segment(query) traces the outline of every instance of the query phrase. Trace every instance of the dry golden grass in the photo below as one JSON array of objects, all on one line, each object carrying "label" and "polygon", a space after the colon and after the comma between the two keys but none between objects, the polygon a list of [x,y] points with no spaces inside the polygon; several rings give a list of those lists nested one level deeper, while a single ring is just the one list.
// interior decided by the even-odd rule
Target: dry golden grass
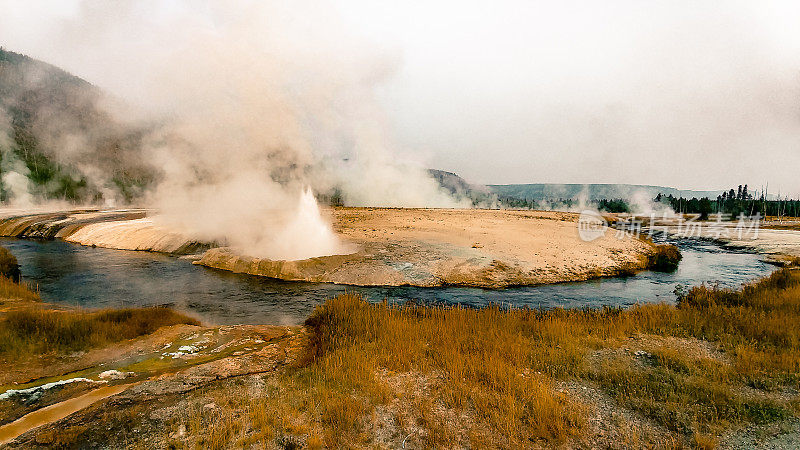
[{"label": "dry golden grass", "polygon": [[[797,414],[795,405],[766,396],[744,396],[745,386],[771,390],[781,386],[798,387],[800,350],[796,325],[800,320],[800,277],[797,272],[785,270],[737,292],[701,287],[692,289],[677,307],[664,304],[641,305],[630,309],[564,310],[538,311],[370,304],[356,295],[342,295],[319,307],[306,323],[310,336],[306,357],[298,368],[283,377],[273,395],[250,401],[248,421],[259,431],[256,438],[271,441],[304,434],[329,446],[374,444],[374,416],[377,408],[392,411],[399,434],[411,434],[426,446],[496,446],[508,448],[580,440],[587,432],[587,405],[554,389],[554,380],[591,381],[610,394],[621,407],[637,410],[654,423],[672,430],[679,441],[702,448],[713,448],[721,431],[737,424],[771,422]],[[619,351],[636,335],[698,340],[718,346],[725,358],[693,354],[678,347],[661,346],[645,358]],[[589,357],[603,349],[618,349],[614,356],[589,361]],[[405,384],[391,381],[405,375]]]},{"label": "dry golden grass", "polygon": [[[173,431],[183,424],[189,438],[168,439],[176,447],[217,448],[243,447],[328,448],[400,447],[455,448],[606,447],[715,448],[725,430],[752,424],[778,422],[800,415],[800,397],[790,394],[800,388],[798,336],[792,324],[800,323],[800,272],[784,270],[737,292],[698,286],[688,292],[677,306],[662,304],[643,305],[624,310],[610,308],[542,311],[370,304],[356,295],[340,295],[318,308],[306,323],[307,339],[302,358],[287,370],[206,387],[168,428]],[[580,392],[601,389],[607,398],[600,431],[595,420],[602,405]]]},{"label": "dry golden grass", "polygon": [[41,300],[38,293],[38,289],[25,283],[16,283],[6,277],[0,276],[0,305],[4,305],[11,303],[40,302]]},{"label": "dry golden grass", "polygon": [[765,223],[761,224],[761,228],[766,229],[791,230],[800,230],[800,218],[792,217],[786,217],[782,218],[783,221],[788,223],[780,223],[777,221],[777,217],[772,216],[765,219]]},{"label": "dry golden grass", "polygon": [[[683,296],[678,305],[651,304],[625,309],[532,310],[371,304],[356,295],[344,294],[321,305],[305,323],[307,340],[300,359],[287,370],[262,376],[258,390],[244,380],[209,388],[199,398],[211,397],[215,407],[205,409],[205,398],[186,408],[171,429],[182,423],[192,440],[174,439],[176,447],[190,442],[198,448],[263,447],[399,447],[404,440],[412,447],[528,448],[538,446],[680,447],[715,448],[723,431],[744,425],[777,422],[800,415],[800,397],[785,395],[800,388],[800,271],[784,269],[763,280],[736,291],[697,286]],[[162,309],[68,314],[33,309],[5,315],[0,330],[23,342],[14,348],[61,350],[88,346],[145,333],[172,321]],[[613,438],[598,432],[590,419],[598,415],[591,398],[580,396],[580,386],[603,390],[611,399],[614,410],[606,413],[606,430],[617,428]],[[620,414],[639,412],[636,428]],[[561,389],[565,385],[578,385],[578,391]],[[36,336],[29,343],[21,337]],[[646,427],[659,428],[654,435]]]},{"label": "dry golden grass", "polygon": [[[467,411],[475,418],[477,427],[484,421],[498,440],[512,446],[526,442],[530,439],[561,440],[580,434],[585,424],[581,405],[554,391],[546,374],[560,374],[574,372],[580,360],[574,344],[554,320],[543,319],[530,311],[505,311],[495,308],[479,309],[376,305],[369,304],[356,295],[343,295],[329,301],[315,312],[307,322],[312,338],[306,377],[318,386],[339,394],[330,394],[327,422],[336,430],[350,431],[358,425],[361,412],[341,410],[341,404],[351,402],[343,394],[353,391],[380,403],[390,398],[376,375],[380,369],[395,373],[413,373],[431,377],[435,382],[429,393],[432,409]],[[457,424],[442,424],[444,442],[437,442],[437,435],[429,436],[428,445],[447,444],[447,433],[455,435],[457,430],[446,430]],[[573,314],[596,314],[588,311]]]},{"label": "dry golden grass", "polygon": [[779,383],[800,384],[800,283],[800,274],[797,270],[783,269],[758,283],[747,286],[739,291],[715,289],[702,286],[694,288],[680,301],[680,310],[683,316],[682,327],[686,333],[718,342],[733,355],[736,370],[745,377],[748,382],[756,387],[762,384]]},{"label": "dry golden grass", "polygon": [[0,359],[15,360],[26,357],[59,352],[73,351],[102,346],[115,342],[148,334],[163,326],[178,324],[188,324],[199,325],[197,321],[167,308],[155,307],[131,309],[90,311],[91,310],[58,310],[48,309],[48,305],[40,303],[39,295],[26,286],[14,283],[4,277],[0,277],[0,299],[14,302],[16,307],[0,314]]},{"label": "dry golden grass", "polygon": [[0,319],[0,356],[9,359],[30,355],[81,350],[93,347],[98,347],[151,333],[161,327],[178,324],[188,324],[199,325],[198,322],[169,309],[157,307],[115,310],[94,311],[72,310],[64,311],[50,310],[43,307],[30,307],[24,309],[8,311]]}]

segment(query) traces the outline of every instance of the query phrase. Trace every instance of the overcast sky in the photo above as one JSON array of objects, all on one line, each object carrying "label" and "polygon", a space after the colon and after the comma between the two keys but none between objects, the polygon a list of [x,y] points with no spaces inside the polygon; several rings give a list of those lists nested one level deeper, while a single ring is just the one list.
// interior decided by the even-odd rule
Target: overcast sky
[{"label": "overcast sky", "polygon": [[[369,52],[386,58],[390,69],[376,90],[398,149],[425,158],[429,166],[457,172],[470,180],[483,183],[629,183],[667,185],[687,189],[721,189],[748,182],[752,190],[769,181],[771,191],[800,195],[800,2],[671,1],[416,1],[334,0],[332,10],[349,31],[370,44]],[[0,45],[55,64],[111,91],[123,90],[121,83],[132,83],[93,60],[77,57],[53,31],[80,12],[80,1],[59,0],[50,2],[0,0]],[[151,12],[155,18],[184,2],[164,1]],[[96,41],[111,62],[123,57]],[[146,38],[134,30],[126,30],[132,41]],[[213,15],[200,1],[192,4]]]}]

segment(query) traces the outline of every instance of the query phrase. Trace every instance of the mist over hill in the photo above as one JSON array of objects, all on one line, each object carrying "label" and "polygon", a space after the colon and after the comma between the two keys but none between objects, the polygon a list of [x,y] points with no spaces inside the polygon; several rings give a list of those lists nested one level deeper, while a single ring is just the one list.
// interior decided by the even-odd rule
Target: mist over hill
[{"label": "mist over hill", "polygon": [[[141,153],[143,142],[158,127],[153,124],[135,124],[123,122],[108,112],[108,105],[114,101],[94,85],[59,68],[38,60],[0,48],[0,201],[22,204],[29,203],[35,198],[64,200],[76,203],[134,203],[159,177],[158,170],[149,165]],[[517,207],[558,200],[574,200],[629,199],[635,196],[651,199],[660,193],[677,197],[715,198],[724,191],[679,190],[671,187],[623,184],[557,184],[547,183],[492,185],[487,186],[470,183],[454,173],[430,168],[427,173],[441,189],[465,206],[490,207],[508,206]],[[340,204],[339,187],[334,186],[319,192],[323,201],[334,198],[333,204]]]},{"label": "mist over hill", "polygon": [[73,202],[91,202],[132,201],[153,178],[153,173],[143,165],[138,155],[141,140],[145,132],[144,128],[120,123],[101,106],[110,101],[99,88],[54,66],[14,52],[0,49],[0,169],[0,199],[22,204],[29,203],[33,199],[58,199]]},{"label": "mist over hill", "polygon": [[536,201],[558,199],[584,199],[590,201],[605,199],[629,199],[634,195],[645,196],[649,198],[653,198],[660,194],[667,196],[690,198],[694,197],[699,198],[707,197],[713,199],[722,194],[722,190],[712,191],[680,190],[672,187],[628,184],[569,184],[536,183],[528,184],[489,185],[488,189],[501,196],[506,196],[529,201]]},{"label": "mist over hill", "polygon": [[[230,96],[226,86],[192,86],[188,89],[219,95],[198,109],[185,104],[199,101],[200,94],[174,100],[175,104],[191,112],[160,116],[141,111],[112,96],[87,81],[47,63],[0,48],[0,201],[21,206],[56,200],[73,203],[117,205],[134,203],[169,210],[176,205],[151,201],[174,197],[176,193],[211,185],[239,182],[248,175],[252,179],[228,193],[238,198],[248,187],[255,191],[253,180],[275,185],[262,190],[273,205],[278,198],[265,192],[289,188],[293,195],[309,186],[321,199],[352,206],[468,206],[460,188],[438,183],[432,172],[389,156],[385,150],[368,147],[357,157],[324,151],[318,156],[310,141],[328,132],[318,129],[309,136],[301,135],[301,117],[329,116],[331,111],[291,111],[294,100],[269,105],[270,99],[281,98],[267,78],[253,74],[240,82],[243,96]],[[263,88],[273,94],[251,95],[251,90]],[[198,196],[219,197],[219,188]],[[337,127],[328,138],[338,139],[342,129]],[[253,97],[267,100],[255,103],[241,99]],[[350,146],[355,137],[345,139]],[[259,110],[247,112],[246,106]]]},{"label": "mist over hill", "polygon": [[430,169],[429,171],[435,180],[457,198],[470,200],[475,207],[504,208],[575,210],[589,206],[605,209],[616,206],[632,209],[639,212],[665,208],[664,204],[658,205],[653,200],[658,196],[691,199],[715,199],[726,191],[714,191],[680,190],[672,187],[628,184],[566,184],[544,183],[494,185],[482,185],[470,183],[455,173],[440,170]]}]

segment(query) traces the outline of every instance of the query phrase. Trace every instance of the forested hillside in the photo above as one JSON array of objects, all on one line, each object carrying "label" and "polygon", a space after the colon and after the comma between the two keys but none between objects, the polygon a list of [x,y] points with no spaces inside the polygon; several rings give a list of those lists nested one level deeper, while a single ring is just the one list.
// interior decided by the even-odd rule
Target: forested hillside
[{"label": "forested hillside", "polygon": [[19,199],[24,196],[51,199],[61,199],[73,202],[93,202],[107,200],[113,196],[116,200],[131,201],[152,178],[139,157],[138,150],[144,131],[118,122],[100,106],[104,100],[102,92],[97,87],[56,67],[16,53],[0,49],[0,159],[0,197],[4,201]]}]

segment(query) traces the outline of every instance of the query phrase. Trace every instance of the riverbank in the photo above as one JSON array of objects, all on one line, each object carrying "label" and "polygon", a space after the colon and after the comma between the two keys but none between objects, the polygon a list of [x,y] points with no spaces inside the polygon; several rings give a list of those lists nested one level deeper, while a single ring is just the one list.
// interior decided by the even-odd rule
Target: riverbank
[{"label": "riverbank", "polygon": [[[800,336],[794,325],[800,321],[800,272],[784,269],[739,291],[721,291],[700,287],[687,292],[677,307],[663,304],[638,306],[628,309],[530,311],[526,310],[472,309],[370,304],[353,295],[338,296],[316,310],[303,327],[203,327],[184,325],[162,328],[152,334],[113,345],[57,355],[49,376],[33,381],[10,375],[21,389],[78,376],[99,383],[102,370],[123,374],[115,383],[129,383],[131,371],[139,384],[54,423],[45,424],[20,436],[10,447],[90,445],[205,448],[306,446],[405,447],[609,447],[620,448],[695,446],[705,448],[800,443]],[[87,392],[70,383],[51,388],[42,398],[52,403]]]},{"label": "riverbank", "polygon": [[[291,353],[282,349],[289,342],[296,346],[295,329],[269,326],[204,327],[195,320],[164,307],[92,310],[80,309],[41,302],[35,291],[0,276],[0,439],[0,446],[8,442],[13,447],[17,436],[67,417],[111,396],[133,395],[140,401],[156,383],[159,396],[170,390],[187,392],[210,381],[273,369]],[[70,444],[68,436],[75,436],[75,428],[48,434],[37,434],[35,445],[60,447]],[[281,343],[280,352],[276,344]]]},{"label": "riverbank", "polygon": [[[229,248],[210,248],[195,263],[217,269],[290,281],[320,282],[364,286],[463,286],[489,288],[536,285],[614,276],[645,269],[654,250],[651,244],[628,235],[616,235],[613,231],[589,243],[579,238],[576,214],[556,212],[465,209],[334,208],[323,212],[331,219],[335,233],[354,250],[352,254],[328,256],[297,261],[275,261],[247,256],[245,251]],[[185,233],[167,229],[153,221],[145,210],[105,211],[82,210],[77,211],[25,214],[18,211],[0,218],[0,236],[44,238],[58,238],[83,245],[119,249],[153,251],[179,255],[197,252],[214,245],[197,241]]]}]

